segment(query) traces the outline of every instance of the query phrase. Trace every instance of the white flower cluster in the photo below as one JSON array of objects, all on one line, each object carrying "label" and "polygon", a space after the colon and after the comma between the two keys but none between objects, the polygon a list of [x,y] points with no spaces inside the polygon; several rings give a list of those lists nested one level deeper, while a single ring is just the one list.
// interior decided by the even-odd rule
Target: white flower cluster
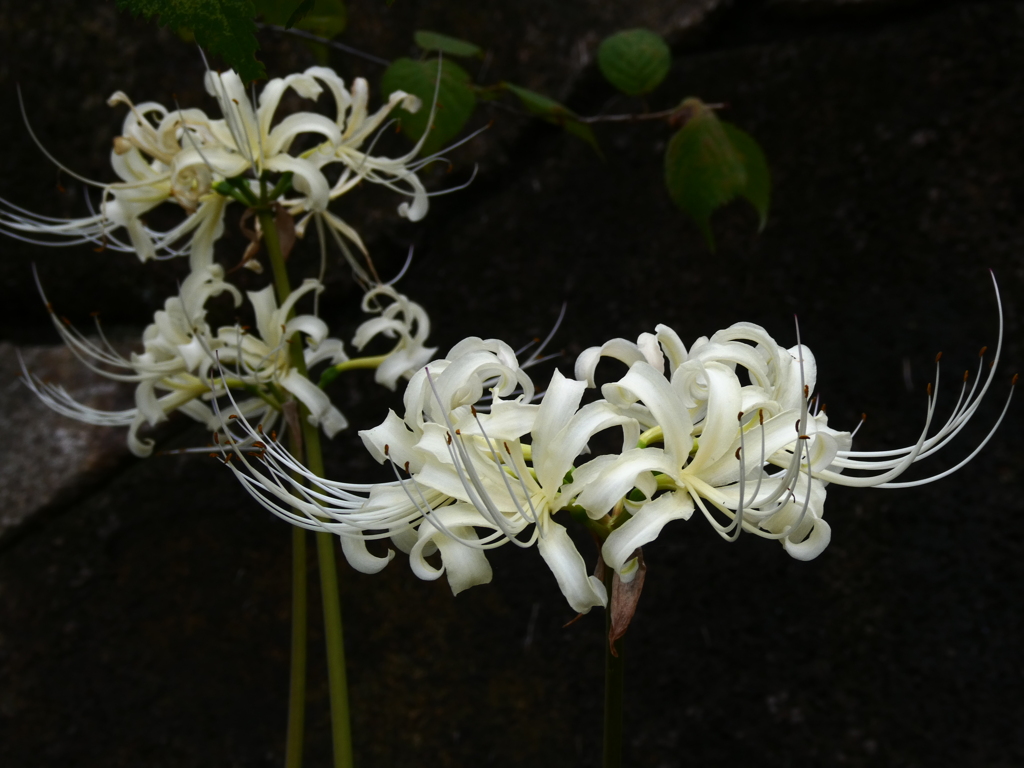
[{"label": "white flower cluster", "polygon": [[[415,160],[419,145],[401,158],[383,158],[361,149],[397,106],[419,110],[419,99],[398,90],[382,108],[369,114],[367,82],[356,78],[350,90],[331,69],[312,67],[304,72],[268,81],[254,106],[236,72],[206,73],[206,89],[218,102],[224,117],[213,120],[199,109],[169,109],[152,102],[134,105],[124,93],[115,93],[108,103],[129,106],[122,134],[115,139],[110,161],[121,182],[104,185],[98,213],[83,219],[55,222],[9,205],[0,215],[0,229],[23,239],[46,236],[65,238],[68,243],[92,242],[137,254],[141,260],[188,254],[191,272],[142,334],[142,350],[124,357],[100,334],[95,342],[50,310],[55,327],[79,359],[104,377],[135,384],[135,407],[117,412],[99,411],[76,402],[61,386],[43,382],[22,367],[25,382],[46,404],[64,415],[93,424],[128,427],[128,447],[138,456],[150,455],[154,441],[139,436],[140,428],[165,421],[171,412],[179,410],[230,441],[235,439],[224,420],[230,416],[249,415],[269,427],[279,418],[289,400],[301,402],[310,423],[332,437],[348,423],[306,371],[325,362],[337,372],[348,367],[377,367],[377,381],[392,388],[427,362],[437,350],[425,346],[430,324],[424,309],[391,287],[373,280],[350,255],[343,238],[366,250],[356,231],[327,210],[329,203],[365,179],[388,187],[409,198],[398,211],[414,221],[427,213],[428,195],[416,172],[432,159]],[[317,314],[296,314],[297,303],[324,290],[321,281],[308,279],[279,301],[274,285],[244,294],[226,280],[226,270],[214,260],[214,244],[225,230],[224,213],[232,200],[264,212],[301,236],[312,217],[317,217],[322,247],[324,227],[333,234],[366,291],[362,308],[372,316],[357,329],[351,344],[360,351],[378,336],[395,340],[390,353],[353,361]],[[226,292],[237,308],[246,302],[255,327],[227,326],[213,329],[207,321],[208,301]],[[332,117],[304,111],[277,118],[279,103],[288,91],[314,101],[327,89],[335,101]],[[186,218],[168,231],[153,231],[143,223],[142,216],[165,201],[178,205]],[[217,407],[216,401],[232,389],[246,393],[229,408]],[[300,137],[313,137],[311,149],[292,151]],[[325,172],[331,165],[335,182],[329,183]],[[264,233],[256,231],[252,253]]]},{"label": "white flower cluster", "polygon": [[[135,384],[135,407],[121,411],[99,411],[75,401],[61,385],[42,381],[23,366],[23,381],[51,408],[64,415],[90,424],[128,427],[128,446],[136,456],[149,456],[154,441],[137,435],[142,425],[156,426],[178,410],[229,440],[235,440],[224,421],[232,415],[244,414],[271,428],[290,398],[301,402],[309,412],[308,421],[331,437],[349,424],[332,402],[324,391],[295,366],[289,346],[305,337],[303,360],[307,369],[322,363],[343,367],[351,360],[341,340],[330,337],[325,321],[310,314],[294,315],[294,306],[303,296],[324,290],[318,280],[305,280],[279,307],[272,286],[245,294],[255,318],[255,330],[234,325],[213,330],[206,321],[206,300],[227,291],[238,307],[244,300],[238,289],[223,280],[223,269],[214,264],[207,273],[192,272],[182,285],[180,295],[169,298],[142,335],[143,351],[124,358],[99,332],[99,342],[91,340],[50,309],[53,324],[72,351],[91,370],[110,379]],[[390,306],[407,306],[409,313],[382,326],[378,317],[370,318],[357,328],[353,344],[360,348],[377,336],[398,335],[398,340],[389,354],[379,356],[392,389],[398,378],[411,375],[437,350],[423,345],[430,325],[422,308],[387,285],[372,288],[367,297],[386,295],[394,301]],[[232,390],[243,390],[253,395],[214,410],[210,405]]]},{"label": "white flower cluster", "polygon": [[[63,169],[77,179],[103,189],[97,213],[81,219],[58,220],[33,214],[4,201],[5,211],[0,211],[0,230],[26,241],[70,245],[89,241],[111,249],[136,253],[141,260],[198,253],[197,262],[212,260],[212,246],[221,233],[225,206],[235,199],[249,205],[265,192],[267,174],[287,175],[290,183],[283,184],[273,197],[297,220],[296,233],[303,234],[312,216],[344,247],[343,237],[366,252],[358,233],[328,209],[329,203],[365,180],[383,185],[409,199],[400,204],[398,213],[416,222],[427,213],[430,199],[416,172],[437,158],[416,158],[422,142],[400,158],[380,157],[363,148],[397,106],[414,112],[422,107],[419,98],[399,90],[391,94],[386,104],[371,115],[368,110],[369,92],[367,81],[357,77],[350,90],[332,69],[313,66],[304,72],[268,81],[254,106],[239,76],[233,71],[206,74],[206,89],[218,101],[223,117],[214,120],[198,109],[170,109],[153,101],[135,105],[122,91],[111,95],[108,104],[129,106],[121,134],[114,139],[110,162],[121,181],[103,185]],[[316,102],[326,89],[335,102],[332,117],[302,110],[275,121],[281,100],[289,91]],[[186,217],[177,225],[163,232],[146,227],[141,216],[167,201],[180,206]],[[300,151],[296,149],[299,137],[312,137],[314,147]],[[326,170],[337,165],[335,182],[330,183]],[[123,228],[127,241],[117,234]]]},{"label": "white flower cluster", "polygon": [[[825,413],[812,407],[817,373],[814,357],[805,345],[784,349],[759,326],[741,322],[685,347],[674,330],[662,324],[633,343],[620,338],[585,351],[576,362],[574,380],[555,371],[542,398],[511,348],[501,341],[468,338],[412,376],[405,393],[403,416],[392,411],[379,427],[359,433],[376,459],[394,466],[396,481],[372,485],[341,484],[313,476],[274,442],[258,460],[246,455],[234,471],[263,505],[297,525],[337,532],[352,566],[375,573],[394,556],[372,556],[364,542],[385,537],[408,555],[415,574],[433,580],[445,573],[454,592],[492,580],[485,551],[510,542],[522,548],[536,545],[571,607],[581,613],[608,602],[604,584],[591,574],[563,524],[575,517],[602,537],[602,558],[626,582],[636,575],[638,549],[654,540],[669,521],[689,519],[697,507],[721,536],[732,541],[743,531],[778,541],[793,558],[808,560],[818,556],[830,542],[830,529],[823,517],[827,484],[889,488],[926,483],[949,474],[972,458],[988,439],[956,467],[929,479],[893,483],[907,468],[946,446],[972,417],[991,384],[1003,340],[1000,309],[1000,343],[986,379],[965,387],[947,423],[931,431],[937,392],[930,389],[924,428],[914,445],[891,451],[865,453],[852,450],[852,434],[830,428]],[[625,362],[629,372],[600,389],[601,398],[582,404],[602,357]],[[622,450],[595,456],[589,453],[588,442],[608,429]],[[292,475],[299,472],[312,487],[302,488]]]},{"label": "white flower cluster", "polygon": [[[701,513],[721,536],[732,541],[743,531],[778,541],[793,558],[812,560],[829,545],[831,530],[823,518],[827,483],[864,487],[899,487],[938,480],[966,463],[924,480],[895,482],[910,466],[947,446],[974,414],[992,382],[1003,333],[988,377],[965,386],[947,423],[932,431],[936,391],[930,391],[924,427],[915,444],[897,450],[865,453],[852,450],[852,433],[834,430],[813,397],[818,370],[807,346],[781,347],[760,326],[740,322],[687,346],[664,324],[632,341],[614,339],[579,355],[572,380],[556,371],[541,396],[527,371],[537,355],[522,364],[505,342],[467,337],[439,360],[425,344],[430,322],[421,306],[367,274],[349,253],[346,240],[366,252],[357,232],[328,210],[329,203],[365,179],[407,196],[398,211],[414,221],[426,214],[429,196],[415,173],[434,158],[383,158],[362,149],[395,107],[420,108],[417,98],[397,91],[371,116],[366,81],[356,80],[350,90],[332,70],[317,67],[268,82],[253,105],[236,73],[206,74],[206,89],[218,100],[223,118],[211,119],[198,109],[169,110],[155,103],[133,104],[120,92],[110,99],[131,108],[111,158],[120,182],[104,186],[98,214],[75,221],[51,221],[10,206],[0,216],[0,228],[20,237],[54,236],[109,245],[146,259],[189,254],[191,273],[144,332],[141,351],[124,358],[103,338],[96,344],[53,315],[55,327],[80,359],[104,376],[135,384],[135,407],[111,414],[77,404],[62,388],[24,374],[30,388],[61,413],[92,423],[127,426],[131,450],[145,456],[154,446],[138,432],[179,410],[213,430],[233,472],[261,504],[295,525],[338,533],[350,564],[363,572],[378,572],[395,554],[372,554],[366,542],[387,539],[408,555],[414,573],[427,580],[446,575],[455,593],[493,577],[485,551],[508,543],[537,548],[570,605],[581,613],[608,602],[605,584],[591,573],[565,527],[573,519],[602,540],[601,558],[626,583],[637,576],[639,549],[656,538],[668,522]],[[307,280],[291,292],[271,286],[243,295],[212,256],[230,202],[240,202],[262,222],[242,263],[248,263],[260,238],[286,230],[302,237],[310,221],[333,235],[366,290],[361,308],[372,316],[356,330],[351,343],[359,351],[381,336],[395,342],[388,354],[352,359],[316,313],[297,314],[297,303],[324,290],[320,280]],[[378,427],[360,433],[371,455],[394,468],[395,481],[374,484],[335,482],[317,475],[284,449],[270,428],[295,401],[310,423],[331,437],[348,423],[322,390],[332,377],[349,368],[376,368],[376,382],[393,389],[407,377],[403,415],[392,411]],[[207,302],[226,292],[237,307],[248,300],[256,328],[209,326]],[[278,106],[287,92],[315,101],[327,89],[335,101],[333,116],[302,111],[277,119]],[[165,201],[178,205],[186,218],[167,232],[148,229],[140,217]],[[596,371],[606,357],[627,365],[626,375],[596,390]],[[589,445],[608,430],[618,450],[594,456]],[[275,284],[287,284],[282,250],[275,263]],[[307,369],[324,362],[330,366],[315,385]]]}]

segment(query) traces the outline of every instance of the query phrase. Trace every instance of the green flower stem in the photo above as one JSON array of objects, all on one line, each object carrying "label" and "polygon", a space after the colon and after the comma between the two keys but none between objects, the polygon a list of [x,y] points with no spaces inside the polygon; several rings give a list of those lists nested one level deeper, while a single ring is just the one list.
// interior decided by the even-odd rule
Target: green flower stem
[{"label": "green flower stem", "polygon": [[[334,536],[326,531],[316,532],[316,539],[324,616],[330,699],[335,768],[351,768],[354,764],[352,747],[351,728],[343,629],[338,583]],[[325,475],[319,433],[308,421],[305,414],[301,414],[302,428],[306,451],[306,464],[310,471],[320,477]]]},{"label": "green flower stem", "polygon": [[316,537],[321,578],[327,655],[335,768],[351,768],[354,764],[353,757],[343,630],[339,596],[334,537],[326,532],[318,532]]},{"label": "green flower stem", "polygon": [[340,374],[348,370],[365,369],[377,369],[390,356],[386,355],[371,356],[351,359],[325,369],[321,375],[318,385],[319,388],[323,389],[336,379]]},{"label": "green flower stem", "polygon": [[624,637],[615,641],[615,646],[618,656],[613,655],[608,640],[610,635],[612,618],[611,604],[614,570],[606,564],[604,579],[609,601],[606,617],[604,640],[605,650],[605,691],[604,716],[603,768],[622,768],[624,666]]},{"label": "green flower stem", "polygon": [[[615,572],[608,564],[604,563],[604,583],[608,599],[605,615],[606,619],[603,640],[605,651],[605,690],[604,703],[603,768],[622,768],[624,675],[624,638],[617,639],[614,644],[615,654],[609,641],[611,635],[613,610],[612,602]],[[599,547],[613,531],[632,516],[624,508],[621,500],[613,509],[611,514],[599,520],[591,519],[584,508],[574,505],[566,507],[575,521],[584,525],[594,535]]]},{"label": "green flower stem", "polygon": [[384,355],[373,356],[351,359],[333,366],[333,370],[341,372],[358,369],[376,369],[390,356],[386,354]]},{"label": "green flower stem", "polygon": [[307,592],[307,556],[306,529],[295,526],[292,531],[293,572],[290,687],[289,691],[288,724],[286,742],[286,768],[301,768],[303,755],[306,686],[308,609]]},{"label": "green flower stem", "polygon": [[[325,531],[316,534],[324,613],[335,768],[351,768],[353,761],[342,624],[333,536]],[[283,303],[292,292],[272,211],[264,208],[257,211],[268,255],[272,268],[279,303]],[[318,430],[309,423],[307,409],[299,403],[299,415],[305,452],[306,465],[316,476],[325,476]],[[296,339],[289,345],[293,366],[302,376],[307,374],[301,342]]]}]

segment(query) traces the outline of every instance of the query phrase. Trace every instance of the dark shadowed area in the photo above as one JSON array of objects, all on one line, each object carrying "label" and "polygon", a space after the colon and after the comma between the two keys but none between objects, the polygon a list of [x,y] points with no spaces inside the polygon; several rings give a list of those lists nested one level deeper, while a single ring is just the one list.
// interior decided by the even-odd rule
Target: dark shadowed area
[{"label": "dark shadowed area", "polygon": [[[852,428],[868,412],[855,446],[874,451],[912,444],[922,428],[936,351],[944,351],[938,417],[951,413],[965,367],[976,375],[980,346],[995,347],[999,320],[989,269],[998,277],[1005,319],[1002,358],[990,395],[951,447],[916,470],[922,478],[956,465],[987,435],[1022,363],[1024,288],[1024,2],[904,2],[829,0],[517,3],[351,0],[345,42],[387,59],[410,54],[414,29],[431,29],[471,40],[493,51],[486,75],[543,90],[583,114],[642,110],[602,81],[593,59],[600,39],[619,29],[646,25],[673,44],[674,68],[648,104],[662,110],[690,95],[729,105],[721,115],[758,138],[773,170],[773,209],[761,234],[752,207],[737,202],[713,217],[718,252],[710,253],[696,227],[675,209],[663,186],[663,152],[671,131],[659,123],[597,126],[605,158],[558,129],[497,108],[481,110],[472,126],[494,126],[451,154],[453,169],[426,174],[432,190],[464,182],[479,164],[472,187],[434,200],[427,219],[415,225],[397,217],[398,198],[378,189],[353,191],[339,209],[365,236],[382,275],[394,275],[414,244],[416,257],[399,287],[430,311],[433,343],[444,351],[466,336],[499,337],[517,347],[549,331],[565,301],[568,313],[554,340],[564,373],[584,348],[669,324],[687,343],[740,320],[759,323],[786,347],[795,343],[794,314],[818,364],[818,384],[835,428]],[[130,406],[133,391],[82,375],[59,341],[33,285],[32,263],[57,310],[84,328],[99,309],[111,338],[128,350],[188,268],[80,246],[52,251],[4,239],[0,273],[0,422],[6,426],[0,452],[0,764],[11,768],[279,766],[283,759],[289,648],[290,528],[257,506],[218,462],[201,455],[132,459],[120,434],[73,423],[47,411],[18,383],[16,352],[99,408]],[[634,766],[1024,766],[1023,534],[1014,527],[1023,499],[1020,402],[979,457],[950,479],[908,490],[830,488],[826,510],[833,542],[817,560],[798,563],[773,542],[748,536],[728,545],[699,517],[671,524],[646,550],[647,586],[627,637],[626,765]],[[493,553],[494,582],[453,597],[446,583],[418,581],[401,554],[378,576],[341,572],[357,763],[362,766],[599,766],[603,616],[599,610],[564,628],[573,615],[536,550],[505,547]],[[85,216],[84,187],[37,151],[19,114],[17,85],[34,133],[56,158],[83,176],[110,182],[109,151],[125,112],[104,102],[117,89],[140,101],[217,108],[202,88],[203,64],[196,50],[170,32],[117,13],[113,3],[0,2],[0,197],[48,216]],[[332,394],[354,425],[328,448],[328,473],[338,479],[386,478],[355,436],[401,403],[363,372],[341,379]],[[317,617],[311,629],[307,765],[329,765],[330,741],[322,629]],[[342,338],[356,328],[359,294],[341,263],[333,263],[321,313]],[[303,42],[264,31],[262,57],[274,77],[317,63]],[[165,450],[204,442],[203,431],[177,418],[158,433]],[[382,68],[334,51],[329,62],[347,79],[365,75],[375,90]],[[236,262],[245,243],[232,229],[219,259]],[[311,249],[295,256],[296,269],[314,269]]]}]

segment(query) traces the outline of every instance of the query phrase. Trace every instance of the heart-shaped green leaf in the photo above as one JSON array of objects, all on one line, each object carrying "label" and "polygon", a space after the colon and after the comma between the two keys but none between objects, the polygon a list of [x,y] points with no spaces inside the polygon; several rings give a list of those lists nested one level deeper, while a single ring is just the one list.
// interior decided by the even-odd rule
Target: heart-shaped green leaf
[{"label": "heart-shaped green leaf", "polygon": [[602,73],[611,84],[628,95],[635,96],[650,92],[664,80],[671,67],[671,53],[669,47],[659,35],[644,29],[634,29],[617,33],[605,39],[599,47],[597,57],[599,67]]},{"label": "heart-shaped green leaf", "polygon": [[719,120],[712,110],[696,99],[687,99],[679,109],[692,115],[686,123],[670,140],[665,157],[666,184],[673,201],[694,220],[704,235],[710,248],[714,251],[714,240],[709,221],[714,211],[738,197],[746,198],[758,211],[761,229],[766,222],[770,199],[770,176],[764,154],[754,139],[740,129]]},{"label": "heart-shaped green leaf", "polygon": [[740,195],[750,202],[759,213],[759,229],[763,230],[766,223],[770,204],[770,173],[764,153],[753,137],[730,123],[722,121],[721,125],[733,148],[740,158],[746,173],[746,184]]},{"label": "heart-shaped green leaf", "polygon": [[315,0],[313,7],[291,24],[295,27],[327,39],[331,39],[339,35],[345,28],[347,24],[347,8],[342,0]]},{"label": "heart-shaped green leaf", "polygon": [[394,91],[401,90],[418,96],[424,103],[415,114],[399,108],[394,114],[399,119],[401,129],[413,142],[418,141],[427,131],[434,95],[437,87],[437,102],[432,126],[421,151],[423,155],[434,154],[448,143],[460,132],[475,108],[476,98],[470,83],[470,76],[462,67],[447,59],[439,63],[437,59],[422,61],[403,58],[393,62],[385,72],[381,80],[381,92],[385,97]]},{"label": "heart-shaped green leaf", "polygon": [[424,30],[419,30],[414,33],[414,40],[417,46],[426,51],[437,51],[454,56],[469,57],[482,57],[483,51],[480,47],[472,43],[459,39],[438,33]]}]

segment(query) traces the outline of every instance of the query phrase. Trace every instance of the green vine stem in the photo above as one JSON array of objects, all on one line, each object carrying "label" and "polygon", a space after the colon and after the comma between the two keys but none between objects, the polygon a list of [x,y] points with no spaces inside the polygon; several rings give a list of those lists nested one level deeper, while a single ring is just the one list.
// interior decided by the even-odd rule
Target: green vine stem
[{"label": "green vine stem", "polygon": [[[333,536],[326,532],[318,532],[316,536],[323,603],[335,768],[353,768],[353,758],[342,622]],[[291,289],[273,212],[269,207],[261,207],[257,211],[269,260],[271,264],[279,303],[283,303],[291,293]],[[321,477],[325,474],[318,430],[308,422],[308,411],[299,403],[299,413],[306,464],[310,471]],[[302,376],[307,374],[302,345],[297,341],[289,345],[293,366]],[[291,724],[294,713],[291,709],[289,720]]]}]

